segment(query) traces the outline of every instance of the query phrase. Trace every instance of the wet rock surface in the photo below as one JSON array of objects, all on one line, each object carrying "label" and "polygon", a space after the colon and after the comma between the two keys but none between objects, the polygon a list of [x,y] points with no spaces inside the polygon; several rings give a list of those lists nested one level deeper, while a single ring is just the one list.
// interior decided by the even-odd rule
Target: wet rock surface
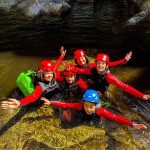
[{"label": "wet rock surface", "polygon": [[1,8],[12,9],[21,10],[21,12],[23,12],[26,16],[33,17],[38,15],[42,13],[44,14],[48,14],[58,16],[70,9],[71,6],[70,6],[68,2],[70,1],[68,0],[16,0],[14,1],[8,0],[4,1],[2,1],[0,2],[0,6]]},{"label": "wet rock surface", "polygon": [[133,25],[133,26],[137,25],[142,22],[144,21],[148,21],[149,23],[150,19],[150,1],[148,0],[134,0],[134,1],[139,8],[140,8],[140,12],[136,14],[127,21],[127,25]]},{"label": "wet rock surface", "polygon": [[[24,49],[44,49],[49,49],[50,46],[52,50],[59,48],[62,44],[68,47],[85,47],[89,48],[112,49],[118,49],[118,47],[124,49],[140,49],[139,43],[140,45],[148,47],[147,42],[148,44],[149,38],[149,19],[148,15],[149,5],[149,1],[130,1],[126,0],[113,2],[109,0],[101,1],[95,1],[92,3],[80,3],[76,1],[66,0],[56,0],[58,1],[50,0],[22,0],[18,1],[1,1],[0,6],[4,8],[11,8],[10,11],[1,10],[1,16],[0,23],[2,39],[0,43],[0,49],[11,49],[20,50],[24,44]],[[13,39],[14,34],[17,38]],[[126,40],[131,37],[130,41]],[[17,43],[14,47],[13,43]],[[29,48],[25,46],[32,46]],[[20,11],[24,13],[20,14]],[[8,26],[4,26],[5,23]],[[140,40],[142,42],[136,42]]]}]

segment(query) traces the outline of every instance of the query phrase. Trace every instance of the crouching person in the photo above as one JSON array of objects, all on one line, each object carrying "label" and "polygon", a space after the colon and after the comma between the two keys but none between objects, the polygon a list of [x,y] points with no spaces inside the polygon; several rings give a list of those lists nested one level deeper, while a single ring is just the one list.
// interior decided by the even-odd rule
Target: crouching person
[{"label": "crouching person", "polygon": [[118,123],[121,124],[128,126],[130,126],[134,128],[139,130],[140,129],[147,129],[147,127],[143,124],[139,124],[131,121],[127,119],[122,116],[117,115],[109,111],[102,107],[101,106],[99,94],[95,90],[89,89],[88,91],[87,89],[82,98],[83,102],[84,103],[69,103],[54,101],[50,101],[47,99],[42,97],[41,100],[44,101],[44,104],[49,105],[55,106],[63,108],[68,108],[78,110],[80,115],[81,123],[88,122],[91,124],[94,124],[94,121],[100,120],[102,117]]}]

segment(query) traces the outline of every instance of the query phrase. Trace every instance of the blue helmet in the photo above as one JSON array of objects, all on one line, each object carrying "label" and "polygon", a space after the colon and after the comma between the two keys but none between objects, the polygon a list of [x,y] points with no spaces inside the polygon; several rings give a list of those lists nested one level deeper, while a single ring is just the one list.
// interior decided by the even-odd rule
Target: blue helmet
[{"label": "blue helmet", "polygon": [[86,90],[82,98],[82,100],[89,102],[96,103],[96,104],[100,103],[100,98],[98,92],[94,90],[90,89],[88,90]]}]

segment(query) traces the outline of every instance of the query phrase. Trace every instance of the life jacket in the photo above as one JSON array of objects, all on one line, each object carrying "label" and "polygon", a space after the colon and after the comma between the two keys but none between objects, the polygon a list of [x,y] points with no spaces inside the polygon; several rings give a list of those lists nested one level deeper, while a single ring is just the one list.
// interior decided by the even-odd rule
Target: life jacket
[{"label": "life jacket", "polygon": [[16,84],[24,95],[25,96],[29,95],[30,94],[34,91],[35,87],[36,73],[35,71],[29,70],[26,72],[22,72],[18,77],[16,81]]},{"label": "life jacket", "polygon": [[39,85],[41,86],[43,93],[41,96],[43,97],[47,97],[46,98],[51,100],[54,96],[58,94],[59,90],[59,84],[54,80],[50,81],[52,82],[44,82],[46,83],[42,82],[38,82]]},{"label": "life jacket", "polygon": [[97,91],[100,91],[102,94],[108,89],[109,85],[109,84],[106,79],[105,76],[107,73],[110,73],[109,69],[107,69],[101,74],[98,73],[96,69],[97,68],[93,68],[91,71],[90,79],[94,82],[91,88]]}]

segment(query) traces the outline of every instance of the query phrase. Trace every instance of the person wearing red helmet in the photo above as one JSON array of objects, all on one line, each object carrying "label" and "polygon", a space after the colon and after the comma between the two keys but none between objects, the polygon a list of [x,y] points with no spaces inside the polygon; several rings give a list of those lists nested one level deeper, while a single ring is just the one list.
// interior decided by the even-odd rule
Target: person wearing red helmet
[{"label": "person wearing red helmet", "polygon": [[64,97],[64,101],[71,102],[77,102],[73,100],[75,99],[73,98],[79,98],[83,93],[83,92],[89,88],[85,81],[77,75],[71,71],[65,70],[61,72],[63,79],[62,81],[61,79],[60,85],[60,89],[64,94],[63,93]]},{"label": "person wearing red helmet", "polygon": [[[89,63],[88,57],[87,56],[84,50],[80,49],[76,49],[78,50],[75,50],[74,54],[74,58],[76,65],[69,64],[67,63],[65,64],[67,68],[71,68],[69,69],[73,71],[76,73],[81,72],[88,68],[91,69],[89,68],[93,68],[95,67],[95,63]],[[128,52],[124,58],[117,61],[111,62],[109,62],[109,67],[113,67],[115,66],[124,64],[128,61],[129,61],[132,56],[132,52],[130,50],[129,54]]]},{"label": "person wearing red helmet", "polygon": [[[76,74],[72,72],[67,70],[63,70],[62,72],[61,70],[61,76],[59,77],[63,78],[60,80],[59,78],[60,83],[59,81],[59,92],[62,93],[61,98],[61,100],[66,102],[71,103],[79,102],[80,99],[79,98],[83,95],[84,91],[88,89],[89,88],[85,81],[77,75]],[[61,118],[62,122],[62,126],[64,121],[64,126],[66,120],[70,122],[70,121],[73,116],[77,116],[78,114],[79,113],[75,110],[65,109],[59,109],[59,114]],[[58,74],[56,80],[58,81]]]},{"label": "person wearing red helmet", "polygon": [[[79,119],[74,121],[78,121],[80,123],[91,125],[101,125],[102,118],[105,118],[123,125],[130,126],[138,130],[141,129],[148,129],[146,128],[148,127],[143,124],[139,124],[131,121],[122,116],[118,115],[115,114],[109,111],[101,106],[100,98],[98,92],[92,89],[88,89],[90,90],[86,90],[82,97],[82,99],[83,103],[69,103],[57,101],[51,101],[43,97],[40,99],[45,102],[44,103],[44,104],[49,105],[56,106],[64,109],[68,109],[66,108],[77,110],[80,118],[76,118]],[[72,120],[73,122],[73,119]]]},{"label": "person wearing red helmet", "polygon": [[137,90],[129,85],[124,83],[118,79],[113,75],[110,73],[109,68],[109,64],[110,62],[109,57],[108,55],[103,53],[99,53],[95,59],[96,67],[95,67],[91,69],[87,69],[83,71],[80,71],[77,73],[90,75],[90,78],[93,84],[92,88],[103,93],[108,89],[110,83],[122,89],[126,92],[129,93],[134,96],[141,99],[146,100],[150,99],[150,94],[148,95],[142,93]]},{"label": "person wearing red helmet", "polygon": [[18,101],[18,100],[13,98],[9,98],[8,101],[3,101],[2,103],[2,107],[3,109],[14,108],[18,108],[20,106],[24,106],[29,104],[37,100],[42,96],[49,98],[51,98],[56,94],[58,93],[59,86],[55,79],[55,73],[54,73],[58,68],[62,59],[65,55],[66,51],[62,46],[60,50],[61,51],[61,55],[56,63],[56,64],[53,65],[51,61],[47,60],[42,60],[39,65],[39,67],[37,71],[37,81],[38,81],[33,92],[29,95],[25,97]]},{"label": "person wearing red helmet", "polygon": [[86,54],[85,53],[82,49],[77,49],[74,53],[74,58],[76,65],[77,63],[77,67],[81,68],[79,67],[83,68],[87,67],[89,65],[89,61]]}]

